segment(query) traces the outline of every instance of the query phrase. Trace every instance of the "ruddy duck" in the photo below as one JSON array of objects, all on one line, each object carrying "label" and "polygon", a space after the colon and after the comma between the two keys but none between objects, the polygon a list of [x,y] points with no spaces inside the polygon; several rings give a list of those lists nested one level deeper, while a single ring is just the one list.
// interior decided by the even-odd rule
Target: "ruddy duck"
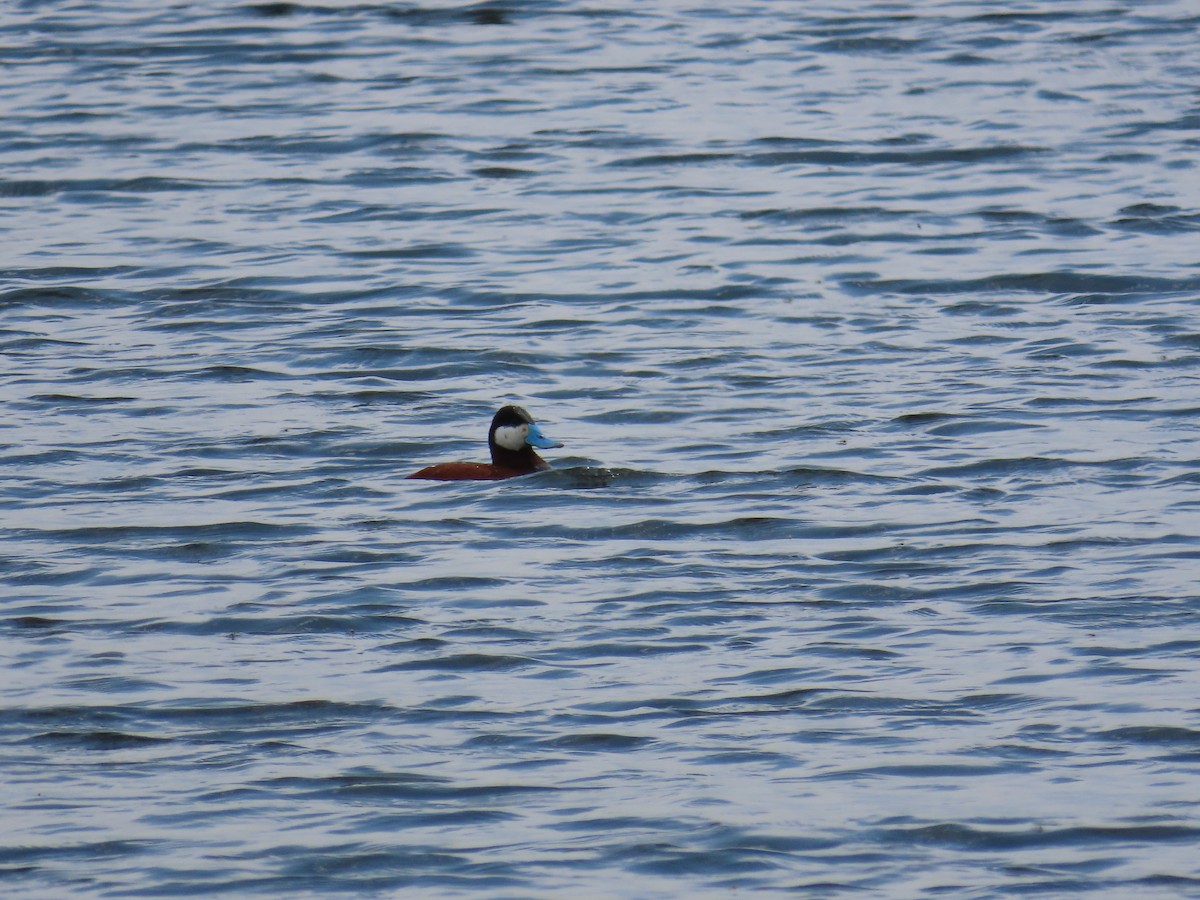
[{"label": "ruddy duck", "polygon": [[564,445],[545,436],[526,410],[519,406],[506,405],[495,414],[490,427],[488,439],[492,463],[455,462],[431,465],[405,477],[413,479],[442,480],[499,480],[549,469],[550,465],[535,452],[534,448],[556,448]]}]

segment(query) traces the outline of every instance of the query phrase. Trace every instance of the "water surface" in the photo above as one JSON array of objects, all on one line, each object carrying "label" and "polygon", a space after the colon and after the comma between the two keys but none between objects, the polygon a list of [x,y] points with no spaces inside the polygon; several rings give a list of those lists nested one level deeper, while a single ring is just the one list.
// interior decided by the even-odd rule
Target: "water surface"
[{"label": "water surface", "polygon": [[[1190,896],[1200,891],[1200,655],[1199,256],[1200,14],[1193,3],[785,3],[163,4],[15,3],[0,15],[0,392],[0,631],[0,876],[7,896],[730,896]],[[401,476],[435,461],[480,458],[491,412],[509,401],[524,403],[565,446],[550,472],[499,484],[412,482]]]}]

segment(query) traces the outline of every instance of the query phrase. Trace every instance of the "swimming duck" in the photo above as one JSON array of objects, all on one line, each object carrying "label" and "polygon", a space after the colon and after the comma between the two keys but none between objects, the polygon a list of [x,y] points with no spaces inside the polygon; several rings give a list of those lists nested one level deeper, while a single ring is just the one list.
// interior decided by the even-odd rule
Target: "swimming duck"
[{"label": "swimming duck", "polygon": [[544,435],[527,411],[520,406],[505,405],[493,417],[488,436],[492,463],[453,462],[431,465],[405,477],[413,479],[442,480],[499,480],[549,469],[550,465],[535,452],[534,448],[544,449],[562,447],[562,443],[553,440]]}]

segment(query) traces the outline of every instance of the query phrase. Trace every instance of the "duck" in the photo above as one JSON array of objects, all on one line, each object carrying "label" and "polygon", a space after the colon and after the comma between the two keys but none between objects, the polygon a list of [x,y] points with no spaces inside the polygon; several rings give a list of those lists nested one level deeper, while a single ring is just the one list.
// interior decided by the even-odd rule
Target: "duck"
[{"label": "duck", "polygon": [[564,445],[545,435],[529,413],[522,406],[506,405],[499,409],[493,417],[488,435],[491,463],[467,462],[453,462],[430,465],[405,478],[444,481],[479,480],[500,480],[529,474],[550,469],[550,464],[536,453],[535,449],[559,448]]}]

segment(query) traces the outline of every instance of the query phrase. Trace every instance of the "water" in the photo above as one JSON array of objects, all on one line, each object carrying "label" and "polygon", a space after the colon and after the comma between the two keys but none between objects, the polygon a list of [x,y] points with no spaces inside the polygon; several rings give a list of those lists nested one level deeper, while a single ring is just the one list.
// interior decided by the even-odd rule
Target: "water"
[{"label": "water", "polygon": [[[0,879],[5,896],[804,896],[1194,896],[1200,892],[1199,382],[1200,8],[1194,3],[812,3],[170,4],[10,3],[0,15],[2,606]],[[480,458],[491,412],[510,400],[526,405],[565,446],[550,473],[498,484],[411,483],[401,476],[435,461]]]}]

